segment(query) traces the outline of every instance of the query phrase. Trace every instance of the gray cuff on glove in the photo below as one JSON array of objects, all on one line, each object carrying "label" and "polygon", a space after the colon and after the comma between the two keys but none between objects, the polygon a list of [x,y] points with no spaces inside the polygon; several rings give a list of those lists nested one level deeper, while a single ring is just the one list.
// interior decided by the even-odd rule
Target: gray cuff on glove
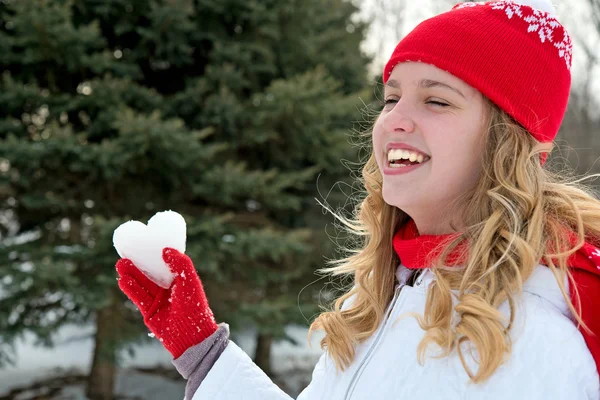
[{"label": "gray cuff on glove", "polygon": [[213,334],[200,343],[187,349],[181,356],[172,362],[180,374],[187,380],[185,398],[191,400],[194,394],[216,361],[229,343],[229,325],[226,323],[221,323]]}]

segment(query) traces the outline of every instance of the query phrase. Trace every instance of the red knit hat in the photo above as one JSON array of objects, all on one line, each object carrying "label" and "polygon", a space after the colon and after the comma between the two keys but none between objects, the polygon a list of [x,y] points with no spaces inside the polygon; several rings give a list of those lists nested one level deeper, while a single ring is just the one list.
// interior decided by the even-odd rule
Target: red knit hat
[{"label": "red knit hat", "polygon": [[[556,136],[565,114],[570,90],[572,45],[571,39],[565,28],[555,19],[552,4],[537,0],[536,7],[508,1],[459,3],[451,10],[424,21],[400,41],[384,68],[383,81],[387,81],[395,65],[402,62],[415,61],[431,64],[456,76],[478,90],[516,120],[541,142],[551,142]],[[522,2],[534,3],[532,0]]]}]

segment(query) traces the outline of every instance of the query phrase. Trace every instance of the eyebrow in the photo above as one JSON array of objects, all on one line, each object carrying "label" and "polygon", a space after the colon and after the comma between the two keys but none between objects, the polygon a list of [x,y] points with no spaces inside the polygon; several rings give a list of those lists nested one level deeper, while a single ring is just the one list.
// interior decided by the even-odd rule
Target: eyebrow
[{"label": "eyebrow", "polygon": [[[446,88],[451,90],[457,93],[461,96],[466,99],[463,93],[457,89],[449,85],[442,82],[437,81],[428,79],[424,79],[419,82],[419,86],[423,88],[430,88],[437,87]],[[392,79],[387,81],[386,85],[395,88],[400,88],[400,85],[398,81]]]}]

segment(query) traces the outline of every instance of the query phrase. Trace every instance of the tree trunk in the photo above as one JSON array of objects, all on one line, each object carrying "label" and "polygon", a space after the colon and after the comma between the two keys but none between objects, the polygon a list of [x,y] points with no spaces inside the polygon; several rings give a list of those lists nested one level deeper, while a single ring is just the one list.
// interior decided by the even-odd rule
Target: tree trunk
[{"label": "tree trunk", "polygon": [[113,290],[111,293],[111,302],[107,307],[97,311],[96,323],[97,329],[95,337],[95,345],[92,364],[90,374],[88,378],[87,395],[88,399],[93,400],[113,400],[115,395],[113,395],[116,371],[116,353],[117,341],[116,334],[120,317],[119,311],[116,303],[117,297]]},{"label": "tree trunk", "polygon": [[254,361],[268,376],[272,377],[272,373],[270,357],[271,353],[272,335],[268,334],[259,334],[257,338],[255,357]]}]

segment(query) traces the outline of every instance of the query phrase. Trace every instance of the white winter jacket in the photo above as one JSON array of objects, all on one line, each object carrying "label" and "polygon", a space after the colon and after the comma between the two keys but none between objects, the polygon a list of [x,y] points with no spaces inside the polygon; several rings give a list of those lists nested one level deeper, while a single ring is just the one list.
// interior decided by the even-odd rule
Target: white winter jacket
[{"label": "white winter jacket", "polygon": [[[506,362],[483,384],[471,384],[455,350],[449,357],[438,359],[427,357],[423,366],[418,363],[416,349],[424,334],[413,317],[396,320],[398,316],[410,312],[424,313],[427,288],[435,277],[431,271],[425,271],[413,286],[404,285],[409,271],[402,264],[397,269],[398,284],[384,320],[375,333],[367,340],[356,347],[356,356],[349,368],[336,375],[335,364],[326,351],[321,357],[312,373],[312,381],[299,396],[297,400],[378,400],[397,399],[420,400],[430,399],[549,400],[600,400],[600,382],[594,360],[574,322],[552,272],[547,267],[539,265],[524,286],[524,293],[518,301],[514,327],[510,333],[513,344],[512,352]],[[234,342],[230,342],[195,393],[193,400],[290,400],[289,396],[279,389]],[[508,305],[504,304],[500,309],[508,316]],[[469,366],[475,371],[477,367],[471,359]],[[342,307],[348,308],[351,298]]]}]

